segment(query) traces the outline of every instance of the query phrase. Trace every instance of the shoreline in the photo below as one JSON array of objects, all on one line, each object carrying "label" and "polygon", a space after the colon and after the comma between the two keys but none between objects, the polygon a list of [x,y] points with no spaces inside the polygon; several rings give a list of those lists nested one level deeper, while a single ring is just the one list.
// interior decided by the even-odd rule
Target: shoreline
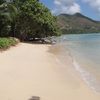
[{"label": "shoreline", "polygon": [[[28,100],[33,96],[39,96],[40,98],[40,100],[68,100],[100,100],[100,95],[95,93],[88,88],[80,78],[75,71],[75,70],[72,69],[73,65],[73,64],[68,54],[67,59],[67,64],[65,67],[65,63],[58,61],[60,60],[56,57],[55,53],[59,52],[59,46],[56,50],[50,51],[51,45],[34,44],[20,43],[19,44],[17,47],[10,48],[9,50],[2,53],[0,53],[0,83],[1,81],[0,88],[0,99],[3,100],[9,100],[7,99],[14,100]],[[57,52],[55,51],[58,50]]]},{"label": "shoreline", "polygon": [[82,65],[81,67],[71,53],[71,51],[67,48],[63,48],[66,46],[63,46],[62,42],[61,44],[59,43],[53,46],[53,49],[55,49],[54,52],[58,52],[56,54],[54,53],[57,57],[60,61],[61,59],[61,63],[62,61],[65,65],[68,64],[64,62],[67,62],[65,60],[67,59],[68,61],[68,57],[71,59],[69,59],[72,63],[73,67],[70,67],[75,71],[76,71],[81,80],[83,80],[86,85],[92,90],[90,91],[93,91],[99,94],[100,94],[100,86],[99,88],[100,84],[99,83],[93,75],[92,76],[93,73],[88,72],[86,69],[82,68]]},{"label": "shoreline", "polygon": [[89,72],[82,68],[75,60],[74,58],[73,64],[75,68],[75,69],[79,74],[80,72],[80,75],[82,79],[85,83],[91,90],[92,91],[98,94],[100,94],[100,89],[99,84],[95,78],[92,74],[92,73]]},{"label": "shoreline", "polygon": [[[75,58],[73,58],[72,54],[71,56],[71,52],[67,47],[67,50],[63,49],[60,48],[63,48],[63,45],[62,44],[58,44],[56,45],[52,48],[56,50],[53,51],[56,51],[57,50],[58,54],[53,53],[57,56],[59,57],[56,57],[60,60],[57,60],[61,62],[62,61],[66,67],[67,62],[66,64],[64,59],[68,60],[69,57],[69,59],[72,63],[71,62],[72,66],[71,69],[74,70],[74,74],[75,72],[80,79],[81,81],[82,79],[83,83],[87,85],[89,89],[95,93],[99,94],[100,96],[100,90],[98,86],[99,86],[99,83],[96,82],[96,80],[93,75],[84,69],[80,67],[80,65],[76,62]],[[59,47],[60,49],[58,50]],[[62,56],[63,54],[63,58]],[[65,53],[62,53],[63,52]]]}]

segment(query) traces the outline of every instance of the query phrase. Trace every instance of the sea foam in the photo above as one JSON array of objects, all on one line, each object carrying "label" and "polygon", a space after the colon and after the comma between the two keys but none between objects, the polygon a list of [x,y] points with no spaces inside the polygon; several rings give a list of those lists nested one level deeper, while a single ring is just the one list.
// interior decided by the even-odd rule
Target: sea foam
[{"label": "sea foam", "polygon": [[73,64],[75,68],[75,70],[79,72],[82,78],[86,83],[89,87],[97,93],[100,93],[100,83],[98,82],[97,81],[93,75],[91,74],[93,73],[90,73],[84,69],[83,69],[74,59]]}]

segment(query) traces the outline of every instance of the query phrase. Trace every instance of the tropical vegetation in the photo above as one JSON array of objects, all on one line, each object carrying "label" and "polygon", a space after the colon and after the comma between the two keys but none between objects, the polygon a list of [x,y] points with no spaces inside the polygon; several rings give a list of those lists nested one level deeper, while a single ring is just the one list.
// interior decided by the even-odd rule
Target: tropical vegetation
[{"label": "tropical vegetation", "polygon": [[51,36],[60,35],[56,21],[57,19],[56,17],[52,15],[50,11],[46,6],[39,2],[39,0],[0,0],[0,37],[15,37],[21,40],[22,41],[26,41],[31,39],[40,38],[40,39]]},{"label": "tropical vegetation", "polygon": [[0,50],[3,50],[8,48],[12,46],[15,46],[19,41],[17,39],[13,38],[0,38]]}]

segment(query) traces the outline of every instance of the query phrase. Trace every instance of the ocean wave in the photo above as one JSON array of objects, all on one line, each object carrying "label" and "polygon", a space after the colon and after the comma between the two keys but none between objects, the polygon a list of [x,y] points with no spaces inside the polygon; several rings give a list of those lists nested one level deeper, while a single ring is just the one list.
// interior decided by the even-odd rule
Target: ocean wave
[{"label": "ocean wave", "polygon": [[84,69],[80,66],[79,65],[74,59],[73,64],[77,72],[78,71],[79,72],[82,78],[86,83],[89,87],[97,93],[100,93],[100,83],[98,82],[97,81],[95,77],[94,77],[92,73],[90,73]]},{"label": "ocean wave", "polygon": [[72,52],[71,51],[68,47],[67,45],[66,47],[66,43],[59,43],[54,46],[52,47],[55,48],[56,48],[57,52],[59,48],[60,57],[59,58],[57,57],[56,61],[60,63],[61,61],[61,65],[62,64],[66,65],[66,58],[68,55],[70,59],[73,63],[74,68],[80,75],[82,79],[88,86],[89,87],[95,92],[98,93],[100,93],[100,84],[99,80],[96,79],[95,74],[94,76],[92,72],[91,74],[88,70],[84,69],[86,68],[81,66],[77,63],[79,62],[76,62],[76,60],[73,56]]}]

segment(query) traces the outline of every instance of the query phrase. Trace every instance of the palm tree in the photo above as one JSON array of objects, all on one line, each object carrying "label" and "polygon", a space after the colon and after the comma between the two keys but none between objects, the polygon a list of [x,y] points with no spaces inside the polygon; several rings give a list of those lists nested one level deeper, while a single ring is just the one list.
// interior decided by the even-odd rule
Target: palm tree
[{"label": "palm tree", "polygon": [[5,18],[9,21],[11,25],[10,24],[11,28],[11,32],[13,33],[9,34],[14,37],[15,35],[15,28],[16,18],[18,13],[17,9],[14,5],[14,4],[9,2],[5,2],[1,4],[0,7],[0,15],[3,16],[5,17],[3,18]]}]

